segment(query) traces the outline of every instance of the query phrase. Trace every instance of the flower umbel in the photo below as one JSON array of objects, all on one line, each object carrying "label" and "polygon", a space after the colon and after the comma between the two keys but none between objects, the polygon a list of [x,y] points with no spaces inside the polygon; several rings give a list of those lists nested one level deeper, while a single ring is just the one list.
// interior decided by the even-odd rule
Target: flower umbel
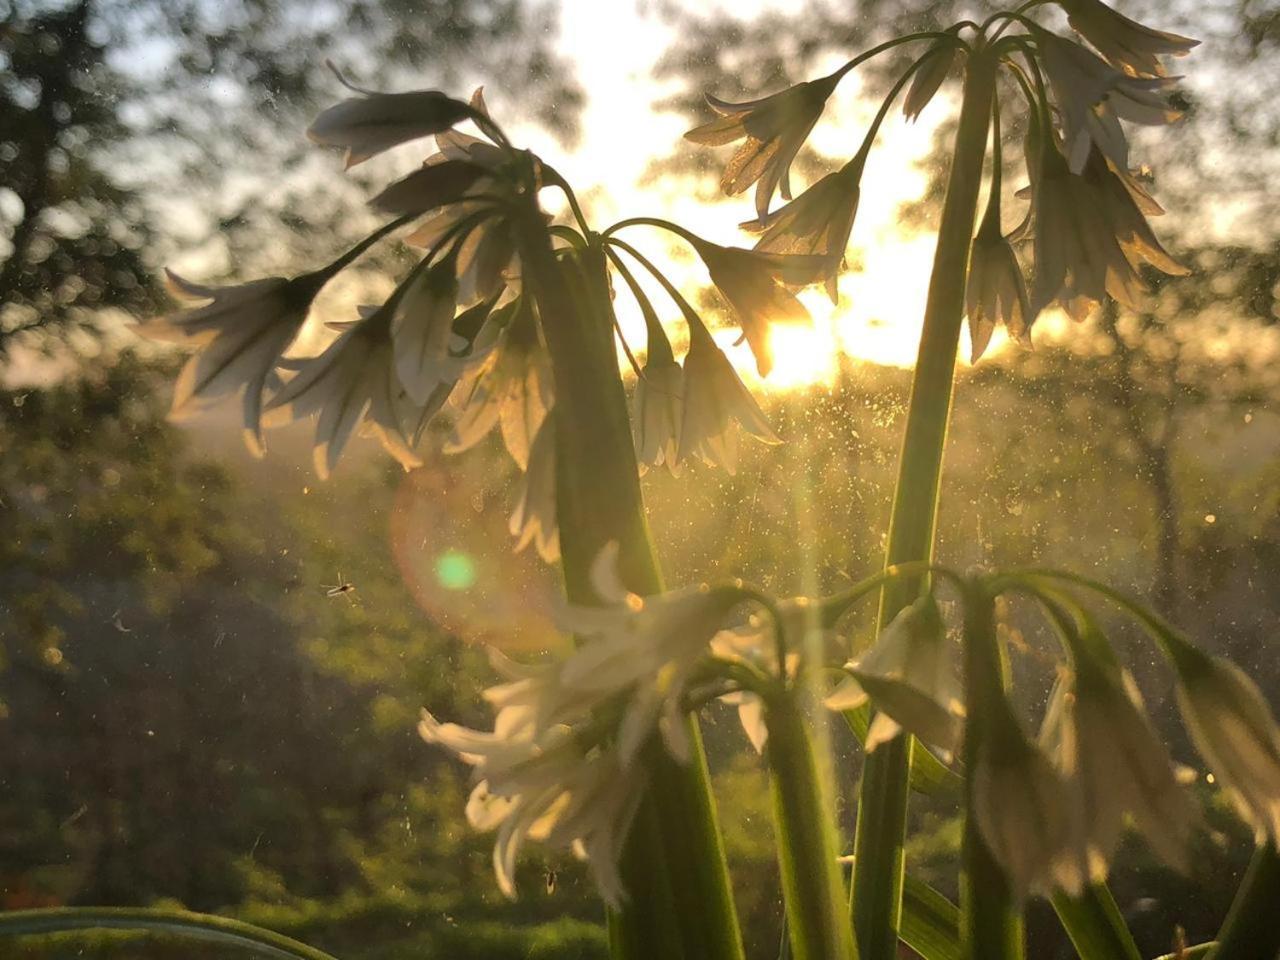
[{"label": "flower umbel", "polygon": [[616,578],[617,542],[608,545],[593,566],[595,590],[607,606],[568,609],[563,616],[565,628],[589,640],[565,662],[560,679],[564,687],[593,697],[626,692],[629,698],[618,734],[617,752],[623,765],[629,764],[657,728],[672,756],[684,762],[690,755],[684,720],[686,690],[704,659],[710,643],[733,608],[750,598],[739,588],[696,586],[643,598],[626,590]]},{"label": "flower umbel", "polygon": [[455,382],[461,375],[465,364],[450,352],[456,341],[453,329],[457,292],[454,257],[446,258],[416,273],[394,308],[393,333],[396,372],[402,385],[416,404],[426,404],[440,383]]},{"label": "flower umbel", "polygon": [[986,734],[982,739],[972,778],[972,813],[983,840],[1006,875],[1016,897],[1023,898],[1030,892],[1048,892],[1058,887],[1073,895],[1081,890],[1086,872],[1078,811],[1065,782],[1045,756],[1027,738],[1007,702],[989,705]]},{"label": "flower umbel", "polygon": [[349,168],[399,144],[445,131],[474,114],[473,108],[438,91],[419,91],[399,93],[380,93],[351,86],[339,74],[339,80],[359,96],[344,100],[320,113],[307,130],[307,136],[315,143],[346,148],[345,165]]},{"label": "flower umbel", "polygon": [[462,410],[445,451],[453,453],[469,449],[482,440],[495,425],[499,426],[507,450],[522,470],[528,466],[531,445],[553,403],[552,378],[549,361],[540,339],[531,305],[522,296],[496,312],[488,321],[504,330],[496,345],[473,375],[468,388],[463,389]]},{"label": "flower umbel", "polygon": [[[774,609],[780,620],[777,624],[768,616],[753,613],[745,624],[721,631],[711,640],[711,650],[722,661],[748,664],[786,683],[793,681],[798,673],[804,652],[809,654],[808,641],[815,638],[824,646],[830,635],[819,627],[815,607],[804,598],[776,602]],[[720,697],[721,702],[737,707],[739,721],[749,741],[758,754],[763,752],[768,741],[768,731],[765,700],[758,690],[743,688]],[[782,673],[779,677],[778,648],[774,634],[780,628],[783,636],[782,648],[786,651]]]},{"label": "flower umbel", "polygon": [[370,206],[388,214],[417,216],[458,201],[470,191],[486,173],[483,167],[462,159],[447,159],[443,153],[435,153],[420,168],[389,185],[369,202]]},{"label": "flower umbel", "polygon": [[998,223],[992,230],[985,223],[975,237],[972,247],[966,291],[966,311],[969,326],[972,362],[976,362],[986,350],[996,326],[1003,325],[1011,338],[1029,341],[1031,323],[1033,316],[1022,271],[1011,243],[999,232]]},{"label": "flower umbel", "polygon": [[634,400],[634,442],[638,462],[642,472],[649,467],[665,464],[673,475],[679,475],[680,432],[683,409],[684,375],[681,367],[668,352],[665,356],[656,355],[652,347],[636,384]]},{"label": "flower umbel", "polygon": [[1040,137],[1041,166],[1034,193],[1034,242],[1036,273],[1031,307],[1034,313],[1057,301],[1077,321],[1082,319],[1109,294],[1125,305],[1135,306],[1138,293],[1147,288],[1137,270],[1143,260],[1167,274],[1184,276],[1187,269],[1172,258],[1157,241],[1127,181],[1116,174],[1096,147],[1091,152],[1082,175],[1072,175],[1051,135]]},{"label": "flower umbel", "polygon": [[403,424],[416,409],[395,375],[391,326],[395,297],[344,332],[321,354],[303,362],[300,371],[271,398],[267,410],[278,410],[280,419],[297,420],[319,412],[313,460],[320,478],[328,478],[353,432],[363,422],[384,447],[406,470],[422,464],[412,449]]},{"label": "flower umbel", "polygon": [[549,414],[543,421],[531,446],[526,470],[521,479],[516,508],[510,519],[509,528],[512,535],[518,539],[515,548],[517,553],[533,542],[540,557],[549,564],[559,560],[559,534],[556,499],[556,460],[554,414]]},{"label": "flower umbel", "polygon": [[707,268],[713,283],[733,308],[754,356],[761,376],[767,376],[772,367],[773,359],[768,340],[769,327],[772,323],[812,322],[809,313],[788,288],[804,286],[815,282],[828,272],[829,259],[825,256],[793,256],[719,245],[695,237],[691,242]]},{"label": "flower umbel", "polygon": [[1093,143],[1121,170],[1128,167],[1128,144],[1119,120],[1149,125],[1168,124],[1180,118],[1182,113],[1169,105],[1168,96],[1176,82],[1170,78],[1134,78],[1118,71],[1083,46],[1045,31],[1037,31],[1036,36],[1042,62],[1062,118],[1066,154],[1071,172],[1081,173]]},{"label": "flower umbel", "polygon": [[492,734],[440,722],[424,709],[418,731],[426,741],[444,746],[473,767],[476,783],[466,807],[468,822],[479,831],[498,831],[492,859],[499,886],[506,896],[515,897],[516,860],[526,839],[571,849],[587,861],[603,898],[616,909],[626,897],[618,870],[622,849],[644,790],[645,775],[642,768],[619,765],[616,753],[600,743],[584,728],[558,725],[532,736],[524,726],[515,727],[508,713],[516,707],[499,709]]},{"label": "flower umbel", "polygon": [[952,28],[953,37],[936,39],[921,59],[925,62],[915,74],[903,102],[903,114],[913,123],[936,94],[952,69],[964,48],[954,40],[954,34],[959,32]]}]

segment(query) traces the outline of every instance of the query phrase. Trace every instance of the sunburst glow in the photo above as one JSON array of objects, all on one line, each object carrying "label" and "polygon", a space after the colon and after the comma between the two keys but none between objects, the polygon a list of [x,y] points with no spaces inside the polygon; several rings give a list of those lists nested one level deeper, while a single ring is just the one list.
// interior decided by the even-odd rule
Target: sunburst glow
[{"label": "sunburst glow", "polygon": [[[777,326],[772,332],[776,366],[767,378],[758,378],[747,345],[733,346],[738,330],[730,326],[716,334],[749,386],[773,392],[833,383],[843,358],[901,367],[914,364],[935,238],[930,224],[907,226],[900,222],[902,205],[921,198],[929,183],[925,164],[939,121],[955,107],[943,94],[912,124],[895,115],[885,123],[868,163],[864,182],[876,186],[861,197],[839,303],[834,308],[821,289],[807,290],[800,296],[814,317],[813,325]],[[732,225],[753,215],[749,197],[709,203],[704,184],[691,177],[652,177],[652,161],[692,148],[680,139],[689,121],[677,113],[654,113],[651,106],[674,91],[654,78],[651,60],[638,54],[646,44],[575,44],[574,54],[584,75],[594,77],[583,119],[584,138],[561,164],[573,182],[594,187],[583,192],[592,206],[592,217],[603,223],[642,212],[669,218],[716,242],[750,246],[755,238]],[[834,98],[809,143],[824,156],[847,156],[861,137],[883,91],[859,91],[856,75],[847,81],[848,92]],[[634,9],[577,2],[567,5],[579,34],[617,35],[617,16],[625,10],[628,33],[660,43],[667,28],[660,19],[638,15]],[[636,231],[628,236],[673,277],[693,303],[706,284],[705,272],[681,249],[656,232]],[[625,293],[619,293],[617,305],[623,329],[634,350],[643,352],[644,326]],[[678,316],[656,287],[651,295],[665,321]],[[533,143],[546,138],[542,130],[519,131]],[[676,323],[669,333],[678,347],[686,338]],[[837,64],[814,64],[814,76]]]}]

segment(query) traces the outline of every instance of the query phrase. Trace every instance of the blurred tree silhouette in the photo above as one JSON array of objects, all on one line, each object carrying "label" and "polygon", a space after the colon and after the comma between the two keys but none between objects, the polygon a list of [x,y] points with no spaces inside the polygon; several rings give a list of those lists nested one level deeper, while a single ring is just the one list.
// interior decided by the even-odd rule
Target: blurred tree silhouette
[{"label": "blurred tree silhouette", "polygon": [[223,4],[158,0],[80,0],[72,4],[17,0],[0,19],[0,282],[0,362],[18,343],[52,348],[73,329],[97,335],[104,307],[136,315],[160,308],[153,277],[175,243],[207,255],[210,275],[230,271],[230,247],[262,271],[292,270],[311,258],[316,235],[329,236],[335,248],[367,225],[360,195],[332,166],[319,164],[301,132],[319,106],[336,98],[338,85],[321,64],[330,56],[368,84],[453,87],[490,75],[489,64],[503,63],[503,93],[518,99],[521,111],[563,137],[573,137],[581,95],[564,62],[553,51],[555,8],[534,0],[487,0],[424,4],[398,0],[369,0],[324,10],[298,0],[252,0]]},{"label": "blurred tree silhouette", "polygon": [[0,360],[22,335],[50,327],[70,328],[91,325],[97,311],[113,306],[136,311],[152,307],[152,288],[141,250],[156,239],[142,213],[142,199],[116,181],[107,170],[106,153],[128,135],[117,109],[125,85],[121,76],[107,64],[105,46],[91,35],[91,2],[84,0],[67,8],[25,13],[12,6],[0,29],[0,116],[5,117],[0,135],[0,223],[8,248],[0,268]]}]

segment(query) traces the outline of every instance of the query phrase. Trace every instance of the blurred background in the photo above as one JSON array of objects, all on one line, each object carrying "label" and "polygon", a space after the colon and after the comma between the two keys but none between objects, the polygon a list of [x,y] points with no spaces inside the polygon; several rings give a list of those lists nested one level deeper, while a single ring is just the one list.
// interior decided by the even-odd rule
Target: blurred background
[{"label": "blurred background", "polygon": [[[263,462],[242,450],[235,408],[176,423],[165,419],[178,356],[139,341],[128,322],[171,309],[158,280],[166,264],[204,283],[302,271],[329,258],[376,223],[363,205],[377,185],[421,160],[416,144],[343,174],[339,157],[305,142],[309,118],[342,95],[324,60],[371,88],[484,89],[497,120],[569,175],[599,226],[624,215],[663,214],[720,241],[742,243],[751,202],[717,195],[722,154],[685,145],[679,135],[704,117],[703,91],[736,100],[820,74],[880,39],[996,9],[948,0],[706,4],[508,0],[236,0],[15,0],[0,6],[0,910],[60,904],[178,904],[261,923],[351,959],[603,957],[602,911],[579,864],[534,848],[524,860],[519,901],[505,902],[491,879],[488,838],[471,836],[462,818],[466,772],[416,737],[417,710],[482,725],[486,642],[523,655],[555,646],[544,600],[556,577],[531,554],[513,554],[506,528],[516,471],[495,440],[456,458],[440,454],[440,433],[424,442],[425,467],[406,475],[369,441],[355,442],[330,482],[312,474],[307,424],[271,433]],[[1083,326],[1049,314],[1037,323],[1034,350],[1001,344],[960,374],[941,513],[941,559],[955,566],[1055,564],[1108,579],[1142,595],[1206,646],[1234,657],[1280,708],[1280,409],[1280,194],[1271,187],[1280,171],[1280,6],[1270,0],[1150,3],[1118,2],[1123,13],[1205,41],[1182,62],[1184,122],[1133,137],[1167,211],[1155,227],[1193,274],[1160,279],[1138,311],[1104,308]],[[831,590],[875,570],[880,560],[957,91],[949,85],[913,126],[894,111],[868,167],[839,305],[808,295],[815,324],[776,331],[777,370],[761,384],[743,347],[729,349],[786,443],[748,447],[736,476],[691,465],[678,479],[652,470],[643,483],[671,584],[740,575],[782,594]],[[1147,955],[1212,936],[1246,861],[1252,840],[1201,774],[1207,825],[1188,878],[1159,867],[1139,840],[1126,844],[1112,886]],[[706,729],[750,957],[778,956],[780,907],[764,776],[729,713],[710,712]],[[843,85],[796,169],[808,183],[851,155],[900,62],[888,57]],[[916,801],[908,868],[953,896],[959,825],[951,798]],[[215,958],[231,954],[115,935],[6,944],[6,957]],[[409,256],[392,245],[320,301],[303,346],[323,343],[323,323],[390,289]],[[1140,636],[1115,632],[1178,759],[1195,766],[1157,656]],[[1029,716],[1036,716],[1053,678],[1052,646],[1022,609],[1006,612]],[[1032,957],[1074,956],[1043,903],[1031,910]],[[850,738],[837,737],[844,826],[851,829],[859,760]],[[698,270],[678,252],[637,231],[636,237],[697,293]],[[727,347],[736,338],[722,304],[698,292]],[[1020,157],[1017,123],[1008,124],[1005,157]],[[325,597],[341,579],[354,594]]]}]

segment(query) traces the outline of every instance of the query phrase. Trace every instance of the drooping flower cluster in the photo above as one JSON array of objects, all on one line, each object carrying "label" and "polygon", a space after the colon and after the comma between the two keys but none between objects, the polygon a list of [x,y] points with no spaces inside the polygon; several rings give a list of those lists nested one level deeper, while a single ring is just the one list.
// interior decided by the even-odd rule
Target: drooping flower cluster
[{"label": "drooping flower cluster", "polygon": [[492,860],[499,887],[508,896],[516,896],[516,861],[523,844],[530,839],[572,849],[578,857],[587,860],[604,899],[617,907],[626,896],[617,868],[632,819],[643,795],[645,775],[640,765],[623,763],[618,751],[606,742],[586,713],[596,702],[561,684],[555,667],[523,668],[495,654],[492,661],[506,681],[486,692],[486,698],[497,712],[493,732],[478,731],[439,721],[425,710],[418,730],[425,740],[450,750],[474,768],[474,785],[465,811],[470,826],[481,832],[498,831]]},{"label": "drooping flower cluster", "polygon": [[[1077,895],[1088,882],[1104,882],[1127,822],[1143,836],[1156,856],[1176,870],[1189,870],[1190,843],[1200,821],[1198,810],[1145,708],[1138,687],[1085,607],[1046,579],[1027,578],[1018,587],[1038,599],[1061,640],[1065,655],[1036,739],[1029,736],[1010,695],[996,653],[985,662],[972,654],[975,643],[996,650],[996,638],[965,631],[966,674],[963,685],[956,673],[957,644],[949,637],[933,594],[926,594],[895,617],[866,651],[843,667],[840,681],[824,701],[829,709],[848,713],[869,703],[876,709],[863,746],[870,752],[905,731],[936,750],[945,761],[965,743],[970,818],[1017,899],[1058,890]],[[1229,662],[1206,655],[1172,634],[1160,640],[1178,679],[1178,702],[1192,740],[1243,818],[1256,828],[1260,842],[1280,837],[1280,729],[1255,684]],[[847,602],[836,597],[812,606],[842,616]],[[962,590],[965,606],[981,602],[982,590]],[[1003,578],[993,573],[969,582],[994,584]],[[746,710],[755,706],[749,697],[738,695]]]},{"label": "drooping flower cluster", "polygon": [[[767,328],[774,321],[808,315],[789,288],[821,279],[822,260],[804,255],[778,255],[716,245],[664,220],[640,218],[617,223],[606,232],[605,241],[610,259],[638,300],[646,320],[648,348],[645,366],[637,371],[639,383],[635,396],[636,450],[642,469],[664,463],[673,473],[692,456],[733,473],[737,463],[738,427],[766,443],[779,442],[767,419],[696,311],[642,253],[612,234],[625,227],[643,223],[662,227],[687,240],[706,265],[712,281],[733,307],[764,376],[772,364]],[[656,276],[682,313],[688,330],[689,348],[681,367],[650,301],[620,254],[625,253]]]},{"label": "drooping flower cluster", "polygon": [[533,667],[520,666],[495,653],[492,663],[505,680],[484,694],[496,713],[493,731],[478,731],[440,722],[425,712],[419,729],[425,740],[445,747],[474,768],[474,786],[467,809],[468,821],[479,831],[497,831],[493,862],[501,890],[514,896],[516,856],[526,839],[567,847],[587,861],[605,900],[616,906],[627,896],[617,872],[618,859],[646,781],[641,753],[658,739],[675,759],[685,763],[691,755],[686,715],[690,707],[720,696],[739,704],[747,735],[761,748],[766,738],[759,690],[742,685],[743,677],[767,685],[772,653],[759,643],[759,630],[722,630],[734,610],[757,596],[738,586],[698,586],[642,599],[626,590],[616,577],[616,544],[611,544],[596,561],[592,579],[603,606],[563,608],[562,623],[582,641],[576,651],[561,661]]},{"label": "drooping flower cluster", "polygon": [[[612,290],[609,276],[586,276],[588,259],[605,271],[624,269],[618,260],[581,255],[594,244],[599,252],[606,241],[589,229],[566,181],[530,152],[514,149],[490,115],[479,90],[467,104],[436,91],[379,94],[343,82],[355,95],[322,112],[307,132],[313,142],[345,149],[348,168],[410,140],[433,136],[436,148],[418,168],[385,187],[369,202],[372,210],[393,219],[332,263],[294,278],[276,277],[225,287],[205,287],[170,274],[173,291],[184,299],[208,302],[137,326],[140,334],[196,348],[175,389],[174,412],[180,414],[240,393],[246,441],[255,455],[264,452],[263,428],[315,416],[314,463],[322,478],[332,473],[354,434],[372,434],[407,470],[422,463],[416,449],[434,417],[447,410],[453,423],[443,449],[460,452],[480,443],[495,427],[523,476],[510,527],[519,549],[531,543],[547,562],[557,560],[555,390],[544,325],[564,321],[541,315],[537,298],[526,291],[520,222],[541,224],[563,282],[581,304],[595,289]],[[654,314],[647,362],[636,393],[636,451],[642,467],[662,462],[672,469],[692,456],[734,469],[737,424],[766,442],[776,440],[762,413],[697,315],[681,297],[690,329],[690,351],[682,367]],[[777,255],[721,246],[684,232],[708,268],[711,280],[731,303],[763,371],[768,369],[767,324],[804,314],[792,291],[819,278],[817,258]],[[320,290],[375,243],[396,231],[424,253],[383,304],[361,308],[355,320],[326,323],[338,336],[315,357],[289,357]],[[576,222],[557,225],[537,208],[538,193],[548,185],[568,195]],[[604,324],[612,322],[612,304],[596,302],[594,317]],[[480,137],[452,129],[464,120],[476,124]],[[641,308],[653,309],[628,273]]]},{"label": "drooping flower cluster", "polygon": [[[1129,147],[1123,124],[1164,125],[1182,116],[1171,100],[1176,80],[1167,76],[1161,57],[1186,55],[1198,41],[1155,30],[1124,17],[1099,0],[1057,0],[1082,42],[1055,34],[1029,19],[1037,3],[990,17],[982,25],[966,22],[944,31],[914,34],[880,45],[819,80],[804,82],[759,100],[734,105],[709,96],[710,105],[720,117],[687,133],[690,140],[711,146],[743,141],[725,169],[721,187],[732,195],[757,182],[756,218],[742,226],[764,231],[756,250],[824,257],[831,299],[857,210],[865,158],[890,103],[909,82],[902,109],[910,119],[918,116],[961,60],[968,69],[977,59],[995,58],[1024,92],[1028,110],[1026,154],[1030,207],[1021,227],[1006,235],[1001,224],[999,103],[991,116],[994,130],[993,176],[987,213],[972,250],[966,303],[974,360],[983,353],[996,326],[1004,325],[1012,338],[1026,340],[1036,316],[1046,308],[1058,306],[1079,320],[1109,295],[1131,307],[1145,286],[1140,270],[1144,263],[1165,274],[1180,275],[1186,271],[1157,241],[1145,218],[1163,212],[1129,171]],[[900,43],[927,41],[929,45],[894,85],[853,158],[792,200],[788,180],[789,168],[842,77],[862,61]],[[1014,244],[1029,240],[1035,276],[1029,286]],[[779,184],[788,204],[770,213],[769,204]]]},{"label": "drooping flower cluster", "polygon": [[[1104,880],[1128,820],[1160,859],[1177,870],[1190,869],[1189,846],[1200,816],[1146,710],[1137,685],[1089,614],[1064,593],[1040,580],[1033,588],[1061,639],[1067,656],[1044,714],[1038,744],[1031,741],[998,682],[985,690],[979,751],[973,760],[971,812],[983,838],[1018,895],[1060,889],[1076,894],[1086,882]],[[1261,841],[1280,837],[1280,730],[1256,686],[1236,666],[1203,653],[1173,634],[1159,638],[1178,679],[1178,701],[1193,742],[1246,821],[1255,826]]]}]

